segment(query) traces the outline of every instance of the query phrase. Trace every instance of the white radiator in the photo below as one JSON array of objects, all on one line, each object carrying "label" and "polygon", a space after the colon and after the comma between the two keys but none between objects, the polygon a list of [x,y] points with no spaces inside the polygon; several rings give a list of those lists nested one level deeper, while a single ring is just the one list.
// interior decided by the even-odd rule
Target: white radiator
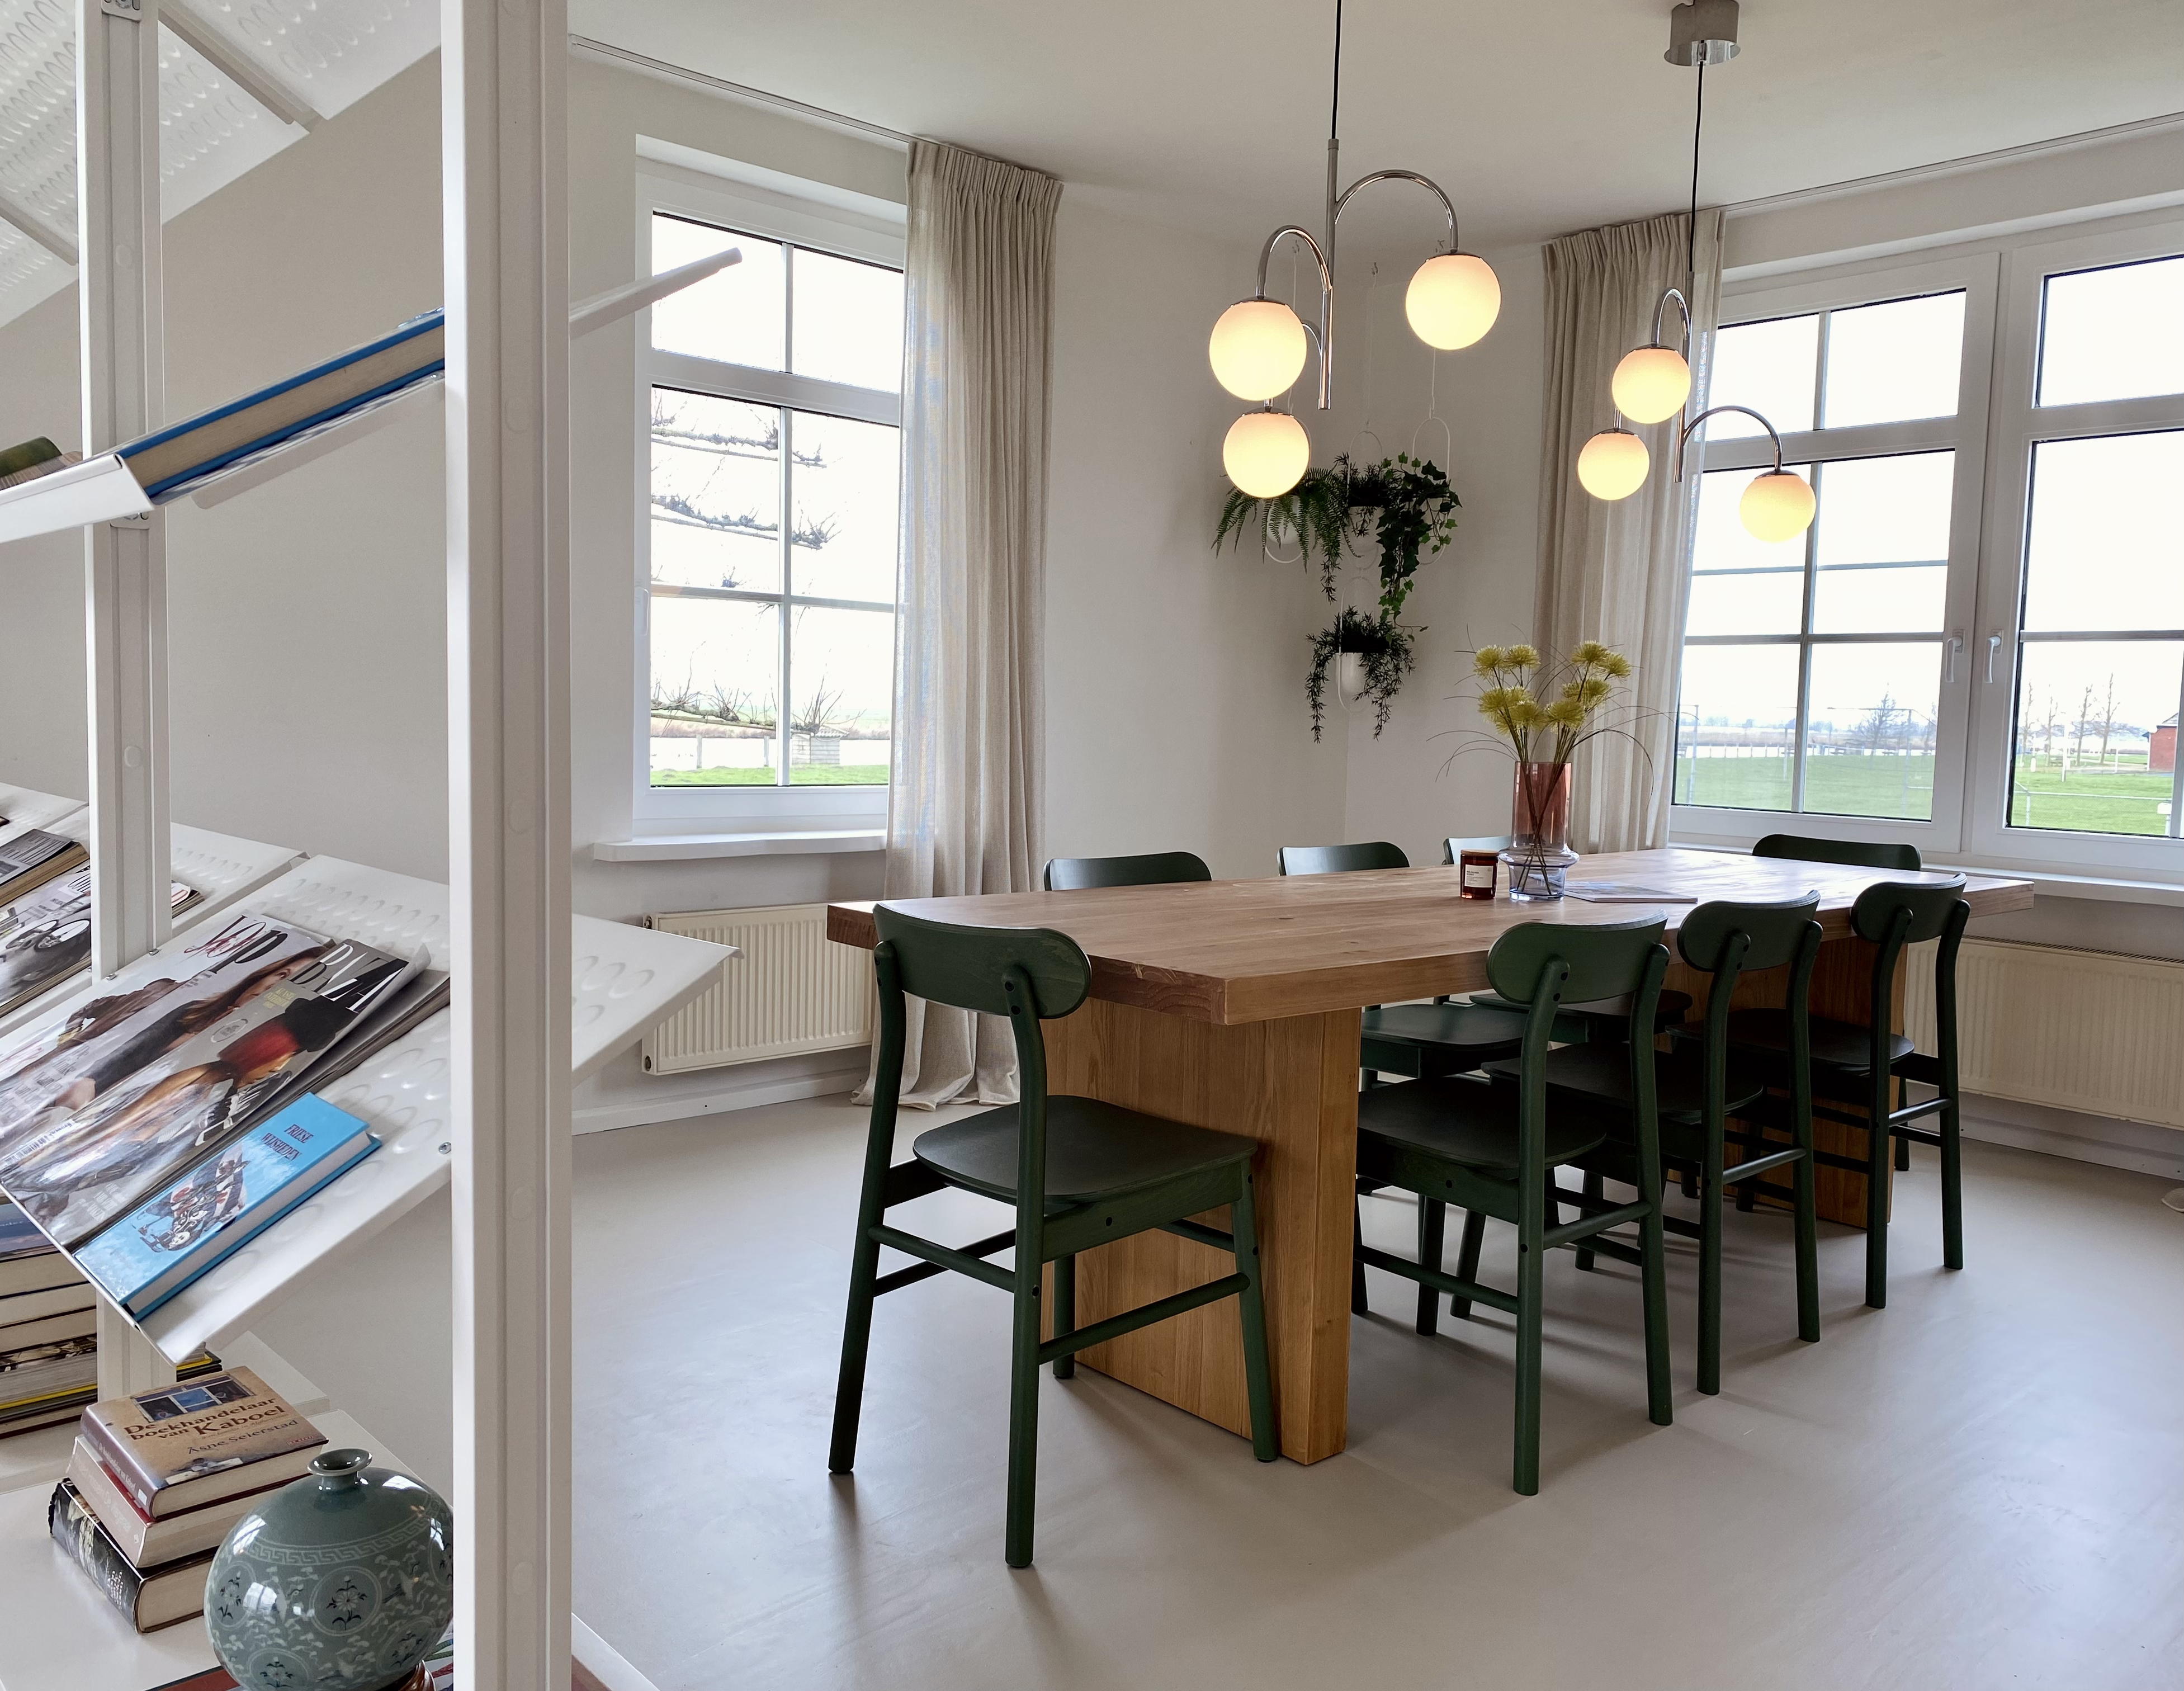
[{"label": "white radiator", "polygon": [[740,947],[744,955],[724,971],[720,983],[673,1018],[655,1026],[642,1042],[640,1060],[647,1073],[664,1074],[866,1044],[871,1039],[874,986],[870,953],[827,940],[824,904],[664,913],[645,918],[645,924],[661,931]]},{"label": "white radiator", "polygon": [[[1960,1082],[1966,1092],[2184,1129],[2184,962],[1969,938],[1962,944],[1958,975]],[[1906,1030],[1923,1052],[1934,1052],[1934,944],[1911,947],[1906,974]]]}]

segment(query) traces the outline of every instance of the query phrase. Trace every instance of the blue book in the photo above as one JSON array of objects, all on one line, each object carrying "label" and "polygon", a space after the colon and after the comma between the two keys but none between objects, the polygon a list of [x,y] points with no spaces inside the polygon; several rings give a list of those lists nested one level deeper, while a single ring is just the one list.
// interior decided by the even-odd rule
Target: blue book
[{"label": "blue book", "polygon": [[149,1314],[375,1150],[380,1143],[364,1122],[307,1093],[187,1170],[130,1214],[98,1233],[75,1253],[77,1264],[114,1302],[140,1320]]}]

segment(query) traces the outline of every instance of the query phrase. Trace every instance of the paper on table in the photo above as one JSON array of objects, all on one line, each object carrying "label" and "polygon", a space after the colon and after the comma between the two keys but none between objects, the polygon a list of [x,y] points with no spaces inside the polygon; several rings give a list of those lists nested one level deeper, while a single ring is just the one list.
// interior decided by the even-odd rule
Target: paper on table
[{"label": "paper on table", "polygon": [[1585,901],[1604,903],[1653,904],[1657,903],[1695,904],[1699,901],[1696,896],[1680,894],[1635,885],[1612,883],[1567,884],[1567,896]]}]

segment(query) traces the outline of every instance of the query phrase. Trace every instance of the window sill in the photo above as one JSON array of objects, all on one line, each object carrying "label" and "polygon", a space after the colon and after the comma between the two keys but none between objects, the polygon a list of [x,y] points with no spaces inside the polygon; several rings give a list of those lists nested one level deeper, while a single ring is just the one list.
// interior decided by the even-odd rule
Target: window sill
[{"label": "window sill", "polygon": [[[1937,853],[1925,862],[1928,871],[1961,871],[1968,874],[2031,882],[2037,896],[2184,908],[2184,884],[2137,879],[1980,862],[1955,853]],[[1749,847],[1704,838],[1672,838],[1671,846],[1739,856],[1748,855]]]},{"label": "window sill", "polygon": [[643,862],[763,856],[817,855],[881,851],[885,849],[885,829],[861,829],[699,833],[652,835],[616,841],[596,842],[590,847],[593,861],[602,862]]}]

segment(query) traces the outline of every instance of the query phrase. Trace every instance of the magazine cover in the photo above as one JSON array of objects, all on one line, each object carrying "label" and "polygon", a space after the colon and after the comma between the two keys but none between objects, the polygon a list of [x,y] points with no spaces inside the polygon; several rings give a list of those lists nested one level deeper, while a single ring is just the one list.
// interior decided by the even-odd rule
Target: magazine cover
[{"label": "magazine cover", "polygon": [[[91,875],[87,868],[53,880],[0,907],[0,1014],[5,1014],[86,965],[91,947]],[[179,881],[170,888],[170,910],[178,912],[198,901],[199,894]]]},{"label": "magazine cover", "polygon": [[230,1144],[206,1157],[122,1219],[104,1230],[77,1253],[78,1264],[113,1300],[141,1319],[376,1148],[377,1141],[363,1121],[308,1093],[246,1130]]},{"label": "magazine cover", "polygon": [[93,1042],[103,1053],[86,1063],[60,1063],[74,1077],[56,1089],[50,1072],[31,1092],[47,1102],[28,1118],[7,1097],[8,1078],[0,1075],[0,1185],[51,1236],[71,1249],[135,1207],[192,1164],[239,1134],[286,1075],[300,1073],[400,985],[417,965],[356,942],[331,940],[256,916],[241,916],[188,950],[224,960],[131,1014],[125,1025]]}]

